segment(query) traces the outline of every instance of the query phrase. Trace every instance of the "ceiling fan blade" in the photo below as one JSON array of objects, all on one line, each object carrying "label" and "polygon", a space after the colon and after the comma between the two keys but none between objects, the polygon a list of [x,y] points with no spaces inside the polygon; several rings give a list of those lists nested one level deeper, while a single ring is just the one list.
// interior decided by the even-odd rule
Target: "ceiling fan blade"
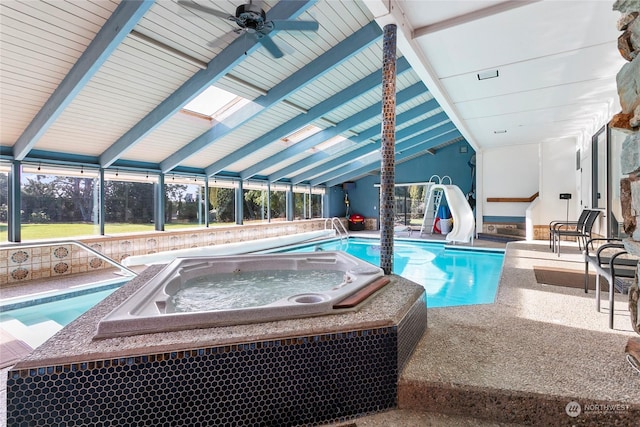
[{"label": "ceiling fan blade", "polygon": [[275,30],[282,30],[311,31],[316,31],[320,28],[318,22],[314,21],[308,21],[286,20],[272,20],[273,25]]},{"label": "ceiling fan blade", "polygon": [[275,44],[271,38],[267,36],[263,36],[258,39],[258,43],[259,41],[269,52],[274,58],[280,58],[284,55],[280,48]]},{"label": "ceiling fan blade", "polygon": [[226,20],[235,20],[235,17],[225,12],[220,11],[204,6],[198,4],[192,1],[188,0],[178,0],[177,3],[182,6],[190,9],[195,10],[213,15]]},{"label": "ceiling fan blade", "polygon": [[278,46],[282,52],[286,55],[292,55],[296,53],[296,50],[289,44],[285,41],[281,39],[279,40],[278,41]]}]

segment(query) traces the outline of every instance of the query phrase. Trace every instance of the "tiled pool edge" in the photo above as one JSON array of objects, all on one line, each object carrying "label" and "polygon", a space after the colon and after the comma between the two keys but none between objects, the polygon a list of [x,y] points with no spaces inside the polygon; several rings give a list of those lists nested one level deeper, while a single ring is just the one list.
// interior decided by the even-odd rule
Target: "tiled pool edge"
[{"label": "tiled pool edge", "polygon": [[[82,425],[94,425],[105,418],[113,423],[114,416],[125,424],[143,425],[148,419],[152,426],[162,422],[210,423],[267,422],[282,424],[315,424],[336,421],[393,408],[397,405],[397,385],[399,373],[426,327],[426,309],[423,292],[418,296],[416,287],[404,295],[414,294],[412,303],[393,302],[395,315],[401,305],[402,316],[384,320],[385,316],[367,315],[384,310],[384,289],[366,309],[337,316],[325,316],[326,326],[322,332],[209,346],[200,346],[163,352],[150,352],[129,357],[113,357],[61,364],[39,364],[33,360],[19,364],[9,374],[7,389],[7,417],[10,422],[18,424],[33,416],[63,418],[48,418],[49,425],[76,419]],[[132,415],[119,419],[113,411],[124,411]],[[395,283],[416,286],[401,278],[394,277]],[[72,404],[66,395],[77,396],[79,404]],[[31,414],[35,406],[45,408],[36,415]],[[161,410],[157,401],[166,401],[168,406]]]}]

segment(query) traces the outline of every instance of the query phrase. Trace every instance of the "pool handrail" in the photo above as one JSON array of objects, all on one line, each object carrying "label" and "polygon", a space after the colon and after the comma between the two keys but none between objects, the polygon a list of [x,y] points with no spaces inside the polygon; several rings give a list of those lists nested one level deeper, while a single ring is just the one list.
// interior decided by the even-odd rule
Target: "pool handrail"
[{"label": "pool handrail", "polygon": [[332,217],[330,218],[326,218],[324,226],[327,230],[327,225],[330,220],[331,229],[335,230],[337,235],[339,236],[341,245],[341,249],[345,240],[348,247],[349,233],[340,218],[336,217]]},{"label": "pool handrail", "polygon": [[110,258],[87,245],[81,242],[74,240],[64,240],[47,243],[47,242],[25,244],[21,243],[10,245],[2,246],[12,248],[12,247],[24,249],[27,248],[34,248],[41,247],[56,246],[68,244],[77,246],[103,260],[120,270],[123,275],[136,277],[138,274],[134,271]]},{"label": "pool handrail", "polygon": [[[449,184],[447,185],[452,185],[452,181],[451,177],[447,175],[440,177],[439,175],[435,174],[430,177],[428,182],[426,183],[444,184],[443,180],[447,179],[449,180]],[[438,180],[437,181],[433,179],[435,178]]]}]

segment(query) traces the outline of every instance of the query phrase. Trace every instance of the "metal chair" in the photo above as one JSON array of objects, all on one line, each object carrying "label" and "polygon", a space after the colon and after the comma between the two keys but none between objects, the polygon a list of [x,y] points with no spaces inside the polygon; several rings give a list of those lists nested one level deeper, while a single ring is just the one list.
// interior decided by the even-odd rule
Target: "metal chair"
[{"label": "metal chair", "polygon": [[[596,271],[596,308],[599,313],[600,309],[600,281],[601,277],[605,278],[609,284],[609,328],[613,330],[614,318],[614,292],[617,291],[623,294],[627,293],[630,286],[635,279],[638,266],[638,258],[628,255],[620,239],[590,239],[585,245],[585,293],[588,293],[588,277],[589,265],[592,265]],[[606,241],[607,243],[600,245],[594,255],[590,254],[588,249],[589,245],[593,245],[594,241]]]},{"label": "metal chair", "polygon": [[[601,212],[600,210],[588,210],[588,216],[581,227],[579,223],[575,229],[569,229],[561,224],[553,230],[553,234],[552,238],[554,242],[553,246],[559,257],[560,255],[560,244],[562,236],[569,237],[575,237],[577,240],[579,249],[582,250],[582,241],[586,247],[587,240],[591,238],[592,229],[597,219]],[[554,243],[557,237],[557,245]]]},{"label": "metal chair", "polygon": [[562,226],[570,226],[574,227],[579,228],[583,227],[586,220],[591,210],[589,209],[583,209],[577,221],[569,221],[555,220],[550,222],[549,227],[549,246],[552,251],[555,252],[555,239],[552,238],[556,229]]}]

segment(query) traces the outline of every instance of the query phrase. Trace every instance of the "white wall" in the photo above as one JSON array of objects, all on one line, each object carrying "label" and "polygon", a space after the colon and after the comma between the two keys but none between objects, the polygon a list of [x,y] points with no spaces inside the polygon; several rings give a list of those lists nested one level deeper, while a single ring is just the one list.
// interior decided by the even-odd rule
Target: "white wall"
[{"label": "white wall", "polygon": [[[569,221],[575,220],[580,212],[580,193],[576,186],[576,164],[576,140],[572,138],[559,140],[540,144],[540,201],[537,205],[532,219],[535,225],[547,224],[553,220],[567,219],[567,206]],[[560,193],[570,193],[572,197],[568,202],[559,198]]]},{"label": "white wall", "polygon": [[529,203],[518,203],[486,202],[487,198],[497,197],[504,198],[527,198],[539,191],[539,151],[538,144],[525,144],[484,150],[482,158],[482,198],[478,202],[482,201],[482,216],[517,216],[524,217]]}]

